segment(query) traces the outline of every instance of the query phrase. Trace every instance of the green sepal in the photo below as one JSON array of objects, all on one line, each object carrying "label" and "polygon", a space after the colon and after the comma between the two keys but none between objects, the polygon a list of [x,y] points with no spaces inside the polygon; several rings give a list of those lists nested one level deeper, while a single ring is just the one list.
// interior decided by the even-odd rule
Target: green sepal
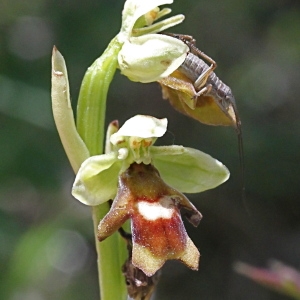
[{"label": "green sepal", "polygon": [[117,185],[118,175],[122,166],[122,162],[118,161],[116,157],[116,153],[112,152],[113,153],[94,156],[87,159],[82,165],[79,171],[76,176],[75,181],[73,185],[72,191],[72,195],[81,202],[87,205],[93,206],[101,204],[115,197],[117,190]]},{"label": "green sepal", "polygon": [[151,147],[151,153],[155,167],[159,170],[161,176],[166,183],[184,193],[197,193],[214,188],[226,181],[229,177],[230,174],[227,168],[219,161],[207,154],[195,149],[179,146],[172,145],[172,146]]}]

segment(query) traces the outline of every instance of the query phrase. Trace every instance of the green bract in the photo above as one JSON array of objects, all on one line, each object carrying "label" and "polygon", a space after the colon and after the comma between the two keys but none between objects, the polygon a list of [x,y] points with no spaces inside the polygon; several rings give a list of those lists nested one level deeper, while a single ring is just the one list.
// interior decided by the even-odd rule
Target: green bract
[{"label": "green bract", "polygon": [[82,164],[77,174],[72,190],[73,196],[83,203],[89,205],[97,205],[114,198],[117,192],[117,183],[119,174],[127,170],[132,163],[141,163],[148,164],[152,163],[159,171],[163,180],[169,185],[182,192],[191,193],[195,193],[210,189],[215,187],[226,181],[229,177],[229,171],[222,163],[208,155],[198,150],[175,145],[167,146],[153,146],[157,137],[161,137],[166,131],[167,127],[167,119],[158,119],[148,116],[138,115],[128,120],[116,133],[110,136],[109,140],[111,145],[109,153],[90,157]]}]

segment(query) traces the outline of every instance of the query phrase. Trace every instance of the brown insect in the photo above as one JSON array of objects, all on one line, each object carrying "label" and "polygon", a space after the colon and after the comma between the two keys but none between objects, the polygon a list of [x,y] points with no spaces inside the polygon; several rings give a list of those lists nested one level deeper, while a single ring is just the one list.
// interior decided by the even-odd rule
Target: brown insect
[{"label": "brown insect", "polygon": [[[243,145],[241,124],[234,96],[229,86],[221,81],[214,72],[217,66],[215,61],[196,47],[196,41],[192,36],[179,34],[173,34],[169,33],[167,34],[182,41],[189,47],[189,51],[182,65],[174,72],[169,76],[160,80],[159,83],[161,84],[164,98],[167,98],[174,107],[182,113],[187,115],[203,123],[210,125],[214,125],[231,126],[235,127],[238,137],[239,152],[241,169],[244,177],[244,163]],[[243,179],[242,178],[244,190],[244,178]],[[205,62],[206,60],[210,65]]]}]

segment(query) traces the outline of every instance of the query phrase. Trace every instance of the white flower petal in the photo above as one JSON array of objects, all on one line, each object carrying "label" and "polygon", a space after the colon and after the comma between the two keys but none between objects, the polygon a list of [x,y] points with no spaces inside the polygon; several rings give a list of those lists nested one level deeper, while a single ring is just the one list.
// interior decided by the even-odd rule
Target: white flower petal
[{"label": "white flower petal", "polygon": [[[162,177],[166,183],[182,192],[189,193],[196,193],[211,189],[223,183],[228,179],[230,174],[227,168],[220,162],[209,155],[195,149],[178,146],[173,146],[155,147],[151,147],[151,152],[154,166],[158,169]],[[182,153],[182,147],[184,150]]]},{"label": "white flower petal", "polygon": [[129,40],[125,42],[118,56],[119,67],[122,73],[123,74],[133,81],[137,81],[145,83],[156,81],[171,74],[174,71],[184,62],[188,50],[188,46],[178,39],[166,35],[152,34],[149,34],[138,37],[133,37]]},{"label": "white flower petal", "polygon": [[131,137],[148,138],[155,138],[163,136],[165,134],[167,127],[167,118],[159,119],[149,116],[141,115],[137,115],[127,120],[117,133],[113,134],[110,139],[111,143],[115,145],[124,137],[133,136]]}]

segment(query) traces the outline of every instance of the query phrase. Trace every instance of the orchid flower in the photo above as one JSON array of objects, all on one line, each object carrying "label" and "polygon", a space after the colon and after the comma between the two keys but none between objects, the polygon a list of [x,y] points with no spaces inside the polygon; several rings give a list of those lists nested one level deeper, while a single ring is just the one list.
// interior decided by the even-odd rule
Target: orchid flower
[{"label": "orchid flower", "polygon": [[166,146],[154,146],[154,142],[166,132],[167,126],[167,119],[158,119],[149,116],[137,115],[126,121],[122,127],[118,130],[116,122],[112,122],[108,130],[107,153],[90,157],[81,166],[77,174],[72,191],[73,196],[83,203],[89,205],[97,205],[114,198],[112,207],[108,213],[101,221],[98,227],[98,239],[102,241],[123,225],[126,220],[132,218],[131,230],[133,235],[133,247],[132,258],[133,264],[142,270],[147,276],[151,276],[169,259],[178,259],[194,270],[198,269],[199,251],[188,236],[186,232],[180,216],[180,209],[184,208],[187,212],[187,218],[194,226],[198,225],[202,217],[200,213],[181,192],[195,193],[216,187],[228,179],[230,173],[222,163],[201,151],[176,145]]},{"label": "orchid flower", "polygon": [[167,127],[167,119],[157,119],[150,116],[136,115],[125,122],[123,126],[117,130],[115,121],[111,124],[117,131],[110,136],[109,140],[112,150],[108,153],[90,157],[83,162],[78,172],[73,186],[72,193],[78,200],[87,205],[95,206],[114,198],[117,193],[117,189],[118,175],[128,169],[133,162],[148,164],[152,163],[159,171],[164,181],[171,186],[185,193],[197,193],[214,188],[224,182],[229,178],[229,173],[226,167],[222,163],[208,155],[198,150],[181,146],[174,145],[168,146],[153,146],[155,140],[165,134]]},{"label": "orchid flower", "polygon": [[121,29],[116,39],[123,45],[118,55],[119,68],[123,74],[133,81],[145,82],[153,82],[168,76],[178,68],[184,61],[188,51],[188,47],[181,41],[175,38],[157,33],[183,22],[184,15],[179,15],[154,23],[158,19],[172,11],[166,8],[161,10],[157,7],[164,4],[171,4],[173,0],[157,0],[153,1],[135,0],[127,0],[124,6]]}]

